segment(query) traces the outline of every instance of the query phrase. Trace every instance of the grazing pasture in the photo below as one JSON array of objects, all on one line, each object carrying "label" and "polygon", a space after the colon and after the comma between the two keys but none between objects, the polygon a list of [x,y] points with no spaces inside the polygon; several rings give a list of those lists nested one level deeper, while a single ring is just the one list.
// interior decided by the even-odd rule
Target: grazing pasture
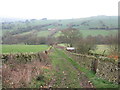
[{"label": "grazing pasture", "polygon": [[[83,37],[86,37],[90,35],[92,36],[103,35],[101,36],[114,35],[118,33],[118,31],[116,30],[80,30],[81,34],[82,32]],[[61,35],[61,31],[57,32],[54,36],[55,37],[57,37]]]},{"label": "grazing pasture", "polygon": [[46,50],[48,47],[47,45],[2,45],[2,53],[24,53],[28,52],[26,53],[34,52],[38,52]]},{"label": "grazing pasture", "polygon": [[[103,54],[103,52],[104,52],[104,55],[109,55],[110,54],[110,48],[109,45],[96,45],[96,49],[94,51],[92,51],[92,53],[96,53],[96,54]],[[104,51],[105,51],[105,52]]]},{"label": "grazing pasture", "polygon": [[51,32],[49,31],[44,30],[46,31],[41,31],[37,32],[37,36],[40,37],[47,37],[49,35],[50,35]]},{"label": "grazing pasture", "polygon": [[83,37],[87,37],[89,35],[94,36],[101,35],[103,36],[112,35],[110,34],[114,35],[118,33],[118,31],[116,30],[108,30],[110,31],[104,30],[80,30],[81,34],[82,32]]}]

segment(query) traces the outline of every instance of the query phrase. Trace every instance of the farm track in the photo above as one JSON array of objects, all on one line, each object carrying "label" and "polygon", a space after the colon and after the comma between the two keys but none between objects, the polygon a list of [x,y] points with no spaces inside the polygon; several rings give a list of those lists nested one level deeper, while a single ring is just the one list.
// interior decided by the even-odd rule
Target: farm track
[{"label": "farm track", "polygon": [[54,73],[54,75],[52,79],[48,85],[48,87],[59,88],[92,88],[94,87],[87,77],[84,72],[82,72],[79,70],[68,60],[67,55],[65,57],[65,53],[61,52],[62,51],[57,48],[54,48],[50,55],[52,62]]}]

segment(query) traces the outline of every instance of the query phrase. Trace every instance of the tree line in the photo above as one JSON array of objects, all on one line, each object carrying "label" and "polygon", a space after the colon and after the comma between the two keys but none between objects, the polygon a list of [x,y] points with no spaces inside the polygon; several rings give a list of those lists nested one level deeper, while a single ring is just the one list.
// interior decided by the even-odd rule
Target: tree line
[{"label": "tree line", "polygon": [[75,47],[76,48],[76,52],[81,53],[81,52],[83,53],[87,53],[91,50],[95,49],[95,46],[101,44],[103,44],[111,46],[112,50],[116,51],[118,49],[117,44],[118,46],[118,37],[117,33],[116,35],[110,35],[104,36],[100,35],[94,36],[90,35],[86,37],[83,37],[82,32],[81,34],[80,30],[73,28],[68,28],[61,30],[61,35],[57,37],[50,36],[46,37],[39,37],[38,38],[37,33],[31,33],[23,35],[12,35],[12,34],[8,32],[4,35],[3,34],[2,40],[2,44],[19,44],[34,45],[44,44],[51,45],[55,43],[62,44],[60,43],[67,44],[67,46],[71,47]]},{"label": "tree line", "polygon": [[68,44],[66,45],[70,47],[74,47],[76,48],[76,52],[79,53],[85,53],[83,54],[87,53],[87,55],[90,51],[95,49],[96,47],[96,45],[105,44],[103,45],[108,45],[112,51],[112,52],[117,53],[118,47],[118,34],[114,35],[110,35],[104,36],[100,35],[94,36],[90,35],[84,38],[82,34],[78,29],[72,28],[68,28],[66,29],[65,29],[61,31],[62,33],[60,37],[57,38],[60,40],[57,40],[61,43],[65,43]]}]

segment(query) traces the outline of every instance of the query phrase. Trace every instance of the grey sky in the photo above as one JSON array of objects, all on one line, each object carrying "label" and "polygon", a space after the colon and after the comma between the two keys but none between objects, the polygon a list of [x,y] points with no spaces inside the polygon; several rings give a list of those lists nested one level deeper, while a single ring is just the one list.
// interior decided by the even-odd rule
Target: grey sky
[{"label": "grey sky", "polygon": [[100,15],[117,16],[118,14],[118,1],[120,0],[0,0],[0,17],[8,17],[25,18],[46,18],[44,17],[51,19],[56,19],[73,18],[78,18],[94,16]]}]

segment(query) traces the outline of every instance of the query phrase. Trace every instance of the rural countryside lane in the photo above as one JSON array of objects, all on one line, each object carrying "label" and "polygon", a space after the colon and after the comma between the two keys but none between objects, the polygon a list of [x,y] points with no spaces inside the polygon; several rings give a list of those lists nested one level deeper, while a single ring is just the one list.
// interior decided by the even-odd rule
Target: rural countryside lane
[{"label": "rural countryside lane", "polygon": [[50,57],[52,61],[53,71],[54,75],[50,83],[49,82],[49,87],[58,88],[93,88],[93,86],[91,82],[90,82],[88,78],[85,74],[86,73],[82,72],[76,68],[72,62],[69,60],[71,60],[61,49],[57,48],[53,48],[49,56],[50,56]]}]

